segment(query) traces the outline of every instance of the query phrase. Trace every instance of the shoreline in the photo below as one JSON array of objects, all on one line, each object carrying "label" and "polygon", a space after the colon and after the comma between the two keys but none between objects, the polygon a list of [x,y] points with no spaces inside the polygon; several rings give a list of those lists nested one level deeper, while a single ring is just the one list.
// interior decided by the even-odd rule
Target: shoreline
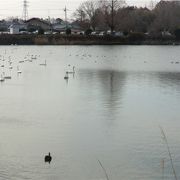
[{"label": "shoreline", "polygon": [[130,37],[132,36],[126,37],[122,37],[102,36],[91,36],[71,35],[21,35],[17,35],[1,34],[0,37],[0,45],[180,45],[180,41],[175,40],[174,38],[171,39],[167,38],[163,38],[153,39],[140,36],[138,37]]}]

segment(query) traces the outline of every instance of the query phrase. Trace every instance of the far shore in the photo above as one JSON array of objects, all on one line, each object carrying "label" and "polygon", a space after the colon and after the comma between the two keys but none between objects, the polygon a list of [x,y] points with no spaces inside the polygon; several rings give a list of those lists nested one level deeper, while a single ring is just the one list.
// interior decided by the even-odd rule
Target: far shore
[{"label": "far shore", "polygon": [[5,34],[1,34],[0,37],[0,45],[180,45],[180,41],[179,41],[174,38],[161,37],[155,38],[151,38],[139,35],[136,35],[124,37],[103,36],[91,36],[71,35],[27,35],[21,34],[15,35]]}]

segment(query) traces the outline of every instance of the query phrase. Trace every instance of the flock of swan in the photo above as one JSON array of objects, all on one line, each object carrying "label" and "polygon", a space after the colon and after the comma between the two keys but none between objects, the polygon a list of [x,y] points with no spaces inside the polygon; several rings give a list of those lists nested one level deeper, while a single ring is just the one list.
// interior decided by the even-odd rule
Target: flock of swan
[{"label": "flock of swan", "polygon": [[[73,66],[72,71],[66,71],[64,78],[66,80],[70,79],[69,78],[69,74],[73,74],[74,76],[75,72],[75,66]],[[70,65],[69,64],[69,66],[70,66]]]},{"label": "flock of swan", "polygon": [[[23,73],[21,69],[22,64],[25,63],[30,62],[30,63],[34,61],[37,61],[40,56],[40,55],[29,54],[29,53],[24,56],[25,57],[18,61],[17,61],[12,58],[12,56],[8,56],[6,52],[5,50],[5,53],[2,55],[0,55],[0,82],[2,83],[6,81],[7,80],[8,80],[12,79],[12,72],[18,73],[16,74],[19,75]],[[47,66],[47,63],[45,59],[44,62],[43,62],[38,65],[43,66]]]},{"label": "flock of swan", "polygon": [[[30,54],[29,52],[24,55],[25,56],[19,59],[20,60],[15,60],[15,58],[9,53],[5,50],[5,52],[1,54],[0,55],[0,83],[4,83],[7,80],[9,80],[13,78],[13,74],[21,75],[23,73],[22,69],[22,65],[28,62],[29,63],[33,63],[31,62],[38,61],[40,59],[40,55]],[[74,75],[75,73],[75,66],[72,67],[72,69],[70,63],[68,66],[69,69],[65,71],[65,74],[64,79],[67,80],[69,79],[70,75]],[[40,63],[39,62],[39,66],[47,66],[47,61],[45,60]]]}]

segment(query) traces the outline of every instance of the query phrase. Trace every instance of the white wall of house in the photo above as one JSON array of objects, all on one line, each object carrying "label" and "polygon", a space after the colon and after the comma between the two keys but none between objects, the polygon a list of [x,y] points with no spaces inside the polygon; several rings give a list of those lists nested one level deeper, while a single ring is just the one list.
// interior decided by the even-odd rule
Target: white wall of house
[{"label": "white wall of house", "polygon": [[20,30],[19,26],[11,26],[10,29],[10,34],[19,34],[19,28]]}]

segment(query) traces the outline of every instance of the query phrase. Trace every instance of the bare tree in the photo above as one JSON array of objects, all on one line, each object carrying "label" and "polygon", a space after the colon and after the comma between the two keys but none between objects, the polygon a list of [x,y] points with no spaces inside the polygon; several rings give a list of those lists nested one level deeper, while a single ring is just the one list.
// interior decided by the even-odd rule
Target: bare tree
[{"label": "bare tree", "polygon": [[111,30],[111,32],[112,34],[115,28],[116,22],[116,15],[118,10],[124,6],[125,6],[126,2],[125,4],[125,0],[101,0],[100,3],[101,3],[101,7],[103,7],[105,11],[106,21]]},{"label": "bare tree", "polygon": [[153,0],[151,0],[151,4],[150,8],[139,8],[131,6],[126,6],[125,0],[87,0],[81,4],[74,14],[74,16],[84,29],[91,28],[94,30],[100,29],[98,30],[106,31],[110,29],[112,34],[116,30],[131,32],[152,32],[152,34],[158,34],[162,31],[168,31],[172,33],[177,29],[179,29],[180,21],[180,3],[177,1],[161,1],[154,6]]},{"label": "bare tree", "polygon": [[96,1],[90,0],[86,0],[88,1],[83,2],[76,11],[74,15],[75,15],[78,20],[79,18],[79,21],[84,22],[86,22],[86,24],[89,23],[89,29],[90,27],[94,29],[95,29],[97,24],[96,13],[97,15],[97,5]]},{"label": "bare tree", "polygon": [[155,7],[156,2],[154,0],[150,0],[149,5],[148,3],[148,8],[151,10],[153,10]]},{"label": "bare tree", "polygon": [[177,1],[160,1],[156,6],[153,11],[156,17],[153,24],[152,23],[151,30],[156,32],[161,31],[167,31],[174,32],[175,29],[179,27],[180,21],[180,3]]}]

